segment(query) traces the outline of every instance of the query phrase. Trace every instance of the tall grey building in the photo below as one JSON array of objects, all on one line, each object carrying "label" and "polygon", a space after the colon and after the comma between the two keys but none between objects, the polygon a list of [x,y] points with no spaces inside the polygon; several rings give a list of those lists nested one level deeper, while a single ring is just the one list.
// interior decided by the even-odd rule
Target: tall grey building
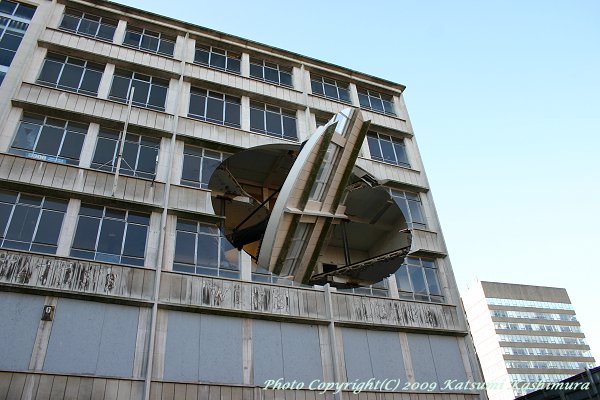
[{"label": "tall grey building", "polygon": [[463,295],[463,301],[471,331],[486,382],[502,382],[504,390],[489,390],[488,395],[491,400],[507,400],[531,391],[527,388],[538,382],[558,382],[595,365],[595,361],[577,319],[576,314],[565,289],[559,288],[477,281]]},{"label": "tall grey building", "polygon": [[[387,391],[385,399],[474,400],[486,395],[467,387],[450,387],[444,382],[481,381],[475,355],[427,180],[402,95],[402,85],[245,39],[105,1],[0,0],[0,293],[0,399],[256,399],[373,398],[377,389]],[[223,210],[213,208],[212,200],[224,195],[207,189],[214,168],[233,154],[260,145],[303,142],[334,114],[351,106],[371,123],[356,164],[378,181],[401,209],[413,236],[411,254],[393,276],[369,287],[339,290],[328,286],[299,285],[255,266],[252,257],[234,248],[222,234]],[[268,181],[257,187],[246,186],[243,198],[265,203],[277,190]],[[350,383],[339,393],[318,394],[328,383]],[[251,160],[247,169],[257,168],[265,160]]]}]

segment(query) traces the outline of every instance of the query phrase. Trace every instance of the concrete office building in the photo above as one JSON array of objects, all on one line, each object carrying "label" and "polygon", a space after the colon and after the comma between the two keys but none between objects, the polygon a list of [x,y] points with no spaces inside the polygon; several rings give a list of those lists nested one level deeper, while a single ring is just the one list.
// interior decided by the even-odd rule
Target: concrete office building
[{"label": "concrete office building", "polygon": [[[445,380],[481,381],[454,277],[402,94],[402,85],[238,37],[109,2],[93,1],[0,0],[0,338],[0,399],[254,399],[375,398],[373,381],[356,395],[350,386],[340,393],[322,396],[312,389],[324,382],[368,383],[370,379],[400,379],[398,387],[387,385],[386,399],[469,400],[486,397],[474,389],[444,387]],[[403,211],[413,234],[411,255],[394,276],[370,287],[349,290],[295,285],[254,266],[251,257],[232,248],[219,229],[223,218],[213,210],[208,182],[214,168],[231,154],[263,144],[301,143],[334,114],[350,105],[372,122],[356,163],[380,181]],[[303,383],[304,388],[263,390],[268,380]],[[262,188],[248,189],[248,196],[260,201],[269,197],[274,191],[266,182]],[[130,110],[126,101],[131,88],[135,88]]]},{"label": "concrete office building", "polygon": [[558,382],[595,365],[595,363],[566,290],[559,288],[477,281],[463,294],[463,301],[474,342],[486,382],[502,382],[504,390],[489,391],[488,395],[491,400],[512,400],[515,396],[530,392],[531,384],[538,382]]}]

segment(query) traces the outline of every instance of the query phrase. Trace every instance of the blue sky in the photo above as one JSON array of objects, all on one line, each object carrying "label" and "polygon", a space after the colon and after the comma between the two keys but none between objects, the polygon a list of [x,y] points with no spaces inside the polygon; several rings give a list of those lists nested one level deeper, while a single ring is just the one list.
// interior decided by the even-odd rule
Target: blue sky
[{"label": "blue sky", "polygon": [[600,170],[598,152],[600,145],[600,1],[550,1],[303,1],[296,4],[279,1],[186,1],[122,0],[121,3],[320,59],[406,85],[405,100],[428,175],[458,284],[461,290],[474,279],[548,286],[566,287],[598,363],[600,359],[600,325],[598,297],[600,286],[600,212]]}]

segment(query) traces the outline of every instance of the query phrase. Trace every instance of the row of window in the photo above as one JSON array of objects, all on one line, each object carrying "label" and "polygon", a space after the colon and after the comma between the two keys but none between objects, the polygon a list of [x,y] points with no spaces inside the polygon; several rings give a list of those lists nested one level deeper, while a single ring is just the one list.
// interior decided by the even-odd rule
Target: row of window
[{"label": "row of window", "polygon": [[581,330],[579,326],[559,325],[535,324],[516,323],[500,322],[493,322],[496,329],[526,330],[531,331],[563,332],[570,332],[581,333]]},{"label": "row of window", "polygon": [[492,305],[522,307],[543,308],[552,309],[573,310],[572,304],[568,303],[551,302],[541,301],[526,300],[514,299],[492,298],[487,298],[487,304]]},{"label": "row of window", "polygon": [[507,342],[528,343],[541,343],[564,344],[574,344],[587,345],[585,338],[566,337],[548,336],[526,335],[520,335],[498,334],[499,341]]},{"label": "row of window", "polygon": [[[102,40],[112,41],[116,30],[117,21],[110,19],[93,15],[75,10],[67,9],[60,24],[60,28],[68,31]],[[130,47],[173,57],[175,45],[175,37],[158,32],[128,24],[125,33],[123,44]],[[197,44],[193,62],[215,68],[239,74],[241,69],[241,53],[202,44]],[[250,61],[250,76],[271,83],[282,86],[293,87],[292,76],[292,68],[264,60],[252,57]],[[341,81],[317,75],[312,75],[311,80],[312,93],[350,104],[351,102],[349,84]],[[395,115],[392,96],[360,88],[358,92],[360,107],[367,109],[388,114]]]},{"label": "row of window", "polygon": [[501,349],[503,354],[508,355],[524,355],[547,356],[554,356],[577,357],[592,357],[591,351],[589,350],[561,349],[557,349],[541,347],[524,348],[518,347],[502,347]]},{"label": "row of window", "polygon": [[543,313],[539,312],[519,311],[509,310],[490,310],[491,317],[508,318],[513,318],[536,319],[552,320],[569,321],[577,321],[575,314]]},{"label": "row of window", "polygon": [[1,84],[12,61],[33,16],[36,8],[32,6],[6,0],[0,0],[0,84]]},{"label": "row of window", "polygon": [[[144,262],[151,214],[81,203],[69,255],[75,257],[112,263],[142,266]],[[0,247],[52,254],[56,253],[60,233],[68,204],[67,200],[37,195],[0,190]],[[239,278],[240,263],[239,252],[223,236],[217,225],[179,218],[176,225],[175,250],[172,269],[175,271],[232,278]],[[435,262],[430,260],[408,257],[396,275],[401,298],[438,302],[442,301]],[[386,280],[356,293],[385,296],[389,294]],[[274,282],[274,276],[258,268],[253,275],[253,280]]]},{"label": "row of window", "polygon": [[[9,152],[27,157],[74,165],[79,165],[81,152],[88,129],[87,124],[28,113],[24,113]],[[155,177],[160,149],[160,139],[142,135],[128,133],[124,139],[120,173],[127,175],[151,179]],[[184,152],[181,184],[206,189],[211,175],[215,169],[229,154],[222,153],[185,144]],[[91,168],[115,173],[121,133],[117,131],[101,127],[99,132],[93,157],[91,163]],[[422,228],[426,226],[421,200],[418,194],[391,189],[390,193],[405,215],[409,226]],[[415,285],[419,287],[420,281],[415,280]],[[437,295],[432,292],[428,294]]]},{"label": "row of window", "polygon": [[531,368],[554,369],[580,369],[593,368],[595,365],[592,363],[579,362],[567,361],[521,361],[509,360],[504,362],[507,368]]},{"label": "row of window", "polygon": [[511,382],[556,382],[572,377],[568,374],[509,374],[509,379],[510,377]]}]

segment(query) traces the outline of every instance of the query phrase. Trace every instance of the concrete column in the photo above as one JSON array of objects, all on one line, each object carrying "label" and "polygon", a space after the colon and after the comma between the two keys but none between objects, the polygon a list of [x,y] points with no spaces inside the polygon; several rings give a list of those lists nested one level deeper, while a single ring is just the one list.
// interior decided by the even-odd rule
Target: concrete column
[{"label": "concrete column", "polygon": [[296,113],[297,126],[298,138],[300,142],[306,140],[312,134],[313,130],[310,124],[310,113],[308,108],[305,110],[297,110]]},{"label": "concrete column", "polygon": [[241,251],[240,254],[240,278],[243,280],[247,281],[251,281],[252,279],[252,261],[250,255],[243,251]]},{"label": "concrete column", "polygon": [[159,245],[161,217],[159,213],[153,212],[150,218],[150,223],[148,231],[148,235],[146,244],[145,259],[144,266],[154,268],[157,266],[155,264]]},{"label": "concrete column", "polygon": [[23,78],[24,82],[35,82],[39,75],[43,65],[45,59],[47,54],[47,48],[37,47],[34,51],[31,57],[26,65],[25,64]]},{"label": "concrete column", "polygon": [[403,332],[398,332],[399,335],[403,360],[404,365],[408,382],[415,383],[415,378],[414,373],[408,340],[407,334]]},{"label": "concrete column", "polygon": [[98,98],[103,99],[107,99],[109,95],[113,77],[115,70],[115,64],[107,64],[104,71],[99,85],[98,94]]},{"label": "concrete column", "polygon": [[82,148],[80,157],[80,161],[79,165],[84,168],[89,168],[91,164],[93,157],[94,152],[96,145],[100,127],[98,123],[90,123]]},{"label": "concrete column", "polygon": [[178,79],[172,78],[169,83],[169,86],[165,103],[165,112],[169,114],[176,114],[176,108],[178,105],[182,106],[182,104],[177,102],[177,97],[181,95],[184,96],[184,92],[183,88],[180,88],[180,84]]},{"label": "concrete column", "polygon": [[171,165],[164,165],[171,174],[171,185],[180,185],[182,173],[184,157],[184,150],[185,144],[181,141],[176,141],[174,150],[170,150],[170,146],[167,147],[167,151],[173,151],[172,156],[172,161]]},{"label": "concrete column", "polygon": [[249,385],[253,383],[253,363],[252,336],[252,320],[247,318],[242,320],[242,346],[243,384]]},{"label": "concrete column", "polygon": [[168,154],[170,150],[170,138],[163,137],[161,139],[159,152],[158,157],[158,163],[156,172],[155,181],[165,183],[167,175],[170,172],[171,166],[167,165],[168,161]]},{"label": "concrete column", "polygon": [[399,299],[399,294],[396,280],[393,274],[392,276],[387,278],[388,280],[388,285],[390,297],[395,299]]},{"label": "concrete column", "polygon": [[183,55],[187,52],[184,51],[187,44],[186,38],[181,36],[177,36],[175,42],[175,44],[173,58],[177,60],[182,60]]},{"label": "concrete column", "polygon": [[56,255],[64,257],[69,255],[71,244],[75,234],[75,231],[78,219],[78,215],[81,204],[81,200],[72,198],[69,202],[63,221],[62,228],[59,237]]},{"label": "concrete column", "polygon": [[172,266],[174,258],[176,238],[176,227],[177,217],[173,215],[168,215],[165,228],[165,241],[163,253],[163,271],[172,271]]},{"label": "concrete column", "polygon": [[241,129],[245,131],[250,131],[250,98],[247,96],[242,96],[241,101]]},{"label": "concrete column", "polygon": [[3,124],[0,124],[0,152],[8,152],[19,125],[23,113],[23,109],[12,107],[9,113],[7,118]]},{"label": "concrete column", "polygon": [[146,365],[146,344],[150,334],[149,330],[150,326],[151,313],[151,309],[146,307],[140,307],[138,322],[138,331],[136,339],[136,343],[133,370],[133,378],[143,378],[144,376]]},{"label": "concrete column", "polygon": [[193,63],[195,58],[195,47],[196,43],[195,39],[189,38],[189,36],[185,42],[185,54],[183,57],[184,61],[188,63]]},{"label": "concrete column", "polygon": [[250,75],[250,57],[248,53],[242,53],[241,56],[241,64],[240,68],[241,76],[245,77],[249,77]]},{"label": "concrete column", "polygon": [[360,103],[357,89],[356,84],[351,82],[349,85],[350,98],[352,105],[356,107],[360,107]]},{"label": "concrete column", "polygon": [[124,39],[127,23],[127,22],[123,20],[119,20],[118,23],[113,39],[113,43],[118,45],[122,45]]},{"label": "concrete column", "polygon": [[62,21],[65,9],[65,5],[57,2],[53,2],[54,6],[51,14],[49,17],[47,25],[48,27],[58,29]]},{"label": "concrete column", "polygon": [[173,92],[173,97],[180,96],[180,98],[178,110],[179,116],[184,116],[184,117],[188,115],[190,98],[191,94],[191,83],[189,82],[183,81],[180,89],[176,89],[172,91],[170,86],[169,92]]}]

